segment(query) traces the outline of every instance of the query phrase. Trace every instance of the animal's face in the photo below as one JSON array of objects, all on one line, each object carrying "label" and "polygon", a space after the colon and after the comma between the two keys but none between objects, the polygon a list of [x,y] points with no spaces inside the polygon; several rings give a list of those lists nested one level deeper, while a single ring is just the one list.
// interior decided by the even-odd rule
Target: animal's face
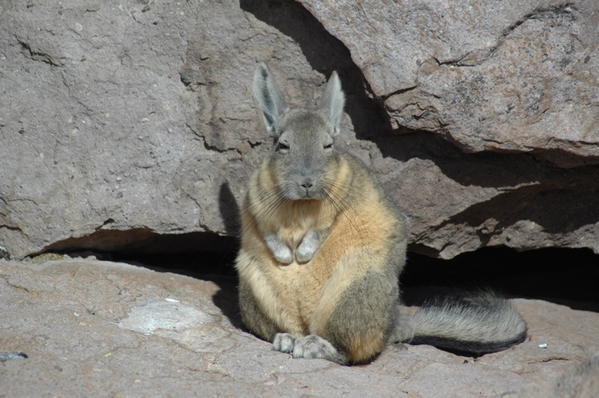
[{"label": "animal's face", "polygon": [[280,126],[281,132],[275,144],[272,160],[276,177],[279,183],[279,187],[284,197],[291,200],[312,199],[325,199],[327,187],[331,184],[334,177],[334,170],[336,161],[333,138],[330,134],[331,128],[330,124],[321,113],[316,111],[294,110],[284,117]]},{"label": "animal's face", "polygon": [[262,64],[257,68],[254,78],[254,96],[263,116],[266,128],[275,140],[275,147],[270,163],[272,172],[275,176],[283,198],[294,200],[325,199],[335,179],[338,159],[335,154],[333,138],[339,133],[345,98],[336,72],[332,72],[317,110],[289,109],[274,78],[266,65]]}]

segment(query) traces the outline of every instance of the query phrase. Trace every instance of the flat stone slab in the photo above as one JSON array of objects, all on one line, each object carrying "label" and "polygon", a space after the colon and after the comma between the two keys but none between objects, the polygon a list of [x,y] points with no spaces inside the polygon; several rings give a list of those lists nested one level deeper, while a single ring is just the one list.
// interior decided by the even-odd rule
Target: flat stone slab
[{"label": "flat stone slab", "polygon": [[474,359],[451,354],[429,346],[391,346],[370,365],[346,367],[321,360],[292,359],[289,355],[273,351],[269,344],[240,329],[234,283],[227,278],[207,276],[204,280],[176,274],[159,272],[128,264],[84,259],[67,259],[42,263],[0,261],[0,397],[45,396],[110,396],[119,397],[164,396],[357,397],[511,397],[548,396],[559,376],[579,365],[599,349],[599,314],[537,300],[515,299],[514,303],[529,325],[529,338],[523,343],[506,351]]}]

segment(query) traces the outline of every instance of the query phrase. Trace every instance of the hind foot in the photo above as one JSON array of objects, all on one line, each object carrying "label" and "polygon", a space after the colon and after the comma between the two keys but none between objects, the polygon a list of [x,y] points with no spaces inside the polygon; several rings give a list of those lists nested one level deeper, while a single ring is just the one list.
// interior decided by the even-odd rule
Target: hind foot
[{"label": "hind foot", "polygon": [[342,364],[347,362],[345,356],[338,351],[328,340],[316,335],[312,335],[296,338],[287,333],[278,333],[273,340],[273,347],[275,350],[292,354],[293,358],[306,358],[313,359],[315,358],[324,359]]}]

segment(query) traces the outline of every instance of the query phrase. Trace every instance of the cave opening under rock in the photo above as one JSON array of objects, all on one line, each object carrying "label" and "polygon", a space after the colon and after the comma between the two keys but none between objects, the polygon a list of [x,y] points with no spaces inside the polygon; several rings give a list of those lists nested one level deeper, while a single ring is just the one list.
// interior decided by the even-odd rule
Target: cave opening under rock
[{"label": "cave opening under rock", "polygon": [[[489,289],[507,297],[514,297],[545,300],[578,309],[599,312],[599,256],[588,249],[547,248],[520,252],[506,247],[491,247],[460,255],[450,260],[437,259],[417,253],[417,249],[408,251],[408,260],[400,279],[403,301],[409,305],[418,305],[431,294],[443,294],[448,289],[467,291]],[[160,234],[146,230],[128,231],[100,231],[85,237],[68,239],[48,246],[45,251],[68,254],[74,257],[92,254],[101,259],[131,263],[161,272],[171,272],[217,282],[221,287],[227,301],[236,299],[236,274],[233,265],[238,246],[238,238],[200,232],[179,234]]]}]

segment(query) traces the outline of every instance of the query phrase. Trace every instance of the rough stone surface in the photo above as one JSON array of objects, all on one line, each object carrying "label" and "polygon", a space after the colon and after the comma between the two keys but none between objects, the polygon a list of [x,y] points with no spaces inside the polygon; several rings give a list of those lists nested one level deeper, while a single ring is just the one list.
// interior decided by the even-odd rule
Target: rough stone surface
[{"label": "rough stone surface", "polygon": [[[285,59],[278,62],[295,80],[289,92],[294,95],[320,83],[325,77],[312,69],[301,53],[300,45],[241,9],[237,1],[214,2],[190,1],[155,2],[141,1],[109,2],[89,1],[37,2],[18,1],[2,2],[0,16],[0,95],[2,103],[0,110],[0,160],[0,246],[5,246],[14,258],[34,253],[62,240],[82,237],[100,230],[132,230],[144,236],[151,232],[166,234],[205,231],[223,235],[235,216],[220,212],[218,202],[227,203],[228,183],[234,185],[247,177],[247,164],[256,164],[260,151],[250,149],[263,143],[266,137],[257,127],[249,83],[258,62],[285,53]],[[99,248],[112,249],[106,238]],[[238,195],[241,182],[233,189]]]},{"label": "rough stone surface", "polygon": [[383,100],[387,111],[394,125],[436,132],[448,137],[469,151],[497,150],[526,152],[565,151],[597,162],[599,158],[599,52],[596,45],[599,35],[599,4],[593,0],[562,2],[543,0],[517,1],[461,1],[441,2],[432,0],[380,2],[376,0],[323,2],[315,0],[301,0],[329,31],[348,47],[356,64],[361,68],[375,95]]},{"label": "rough stone surface", "polygon": [[[517,299],[514,303],[529,325],[529,338],[521,344],[506,351],[474,359],[444,352],[429,346],[391,346],[374,362],[365,366],[346,367],[320,360],[291,359],[289,355],[272,351],[270,345],[239,329],[233,281],[216,277],[211,280],[196,279],[171,273],[161,273],[126,264],[80,259],[40,263],[0,261],[0,383],[3,397],[36,396],[159,396],[362,397],[366,396],[389,397],[553,397],[554,385],[565,372],[571,372],[599,348],[599,315],[542,301]],[[583,387],[593,396],[597,386],[588,381]]]},{"label": "rough stone surface", "polygon": [[485,246],[505,245],[519,249],[547,247],[589,247],[599,253],[599,168],[597,164],[597,52],[596,1],[575,1],[568,6],[539,1],[502,3],[501,8],[454,1],[444,4],[391,2],[373,12],[370,2],[303,2],[316,18],[299,3],[279,0],[165,1],[130,0],[116,3],[95,0],[44,2],[14,0],[0,3],[0,257],[19,258],[46,250],[90,249],[97,250],[137,249],[149,251],[213,249],[233,242],[215,239],[237,233],[237,207],[250,171],[269,150],[270,143],[251,100],[251,77],[258,61],[269,62],[293,103],[313,103],[327,76],[337,68],[347,95],[344,144],[371,167],[392,199],[411,217],[413,250],[447,259]]}]

